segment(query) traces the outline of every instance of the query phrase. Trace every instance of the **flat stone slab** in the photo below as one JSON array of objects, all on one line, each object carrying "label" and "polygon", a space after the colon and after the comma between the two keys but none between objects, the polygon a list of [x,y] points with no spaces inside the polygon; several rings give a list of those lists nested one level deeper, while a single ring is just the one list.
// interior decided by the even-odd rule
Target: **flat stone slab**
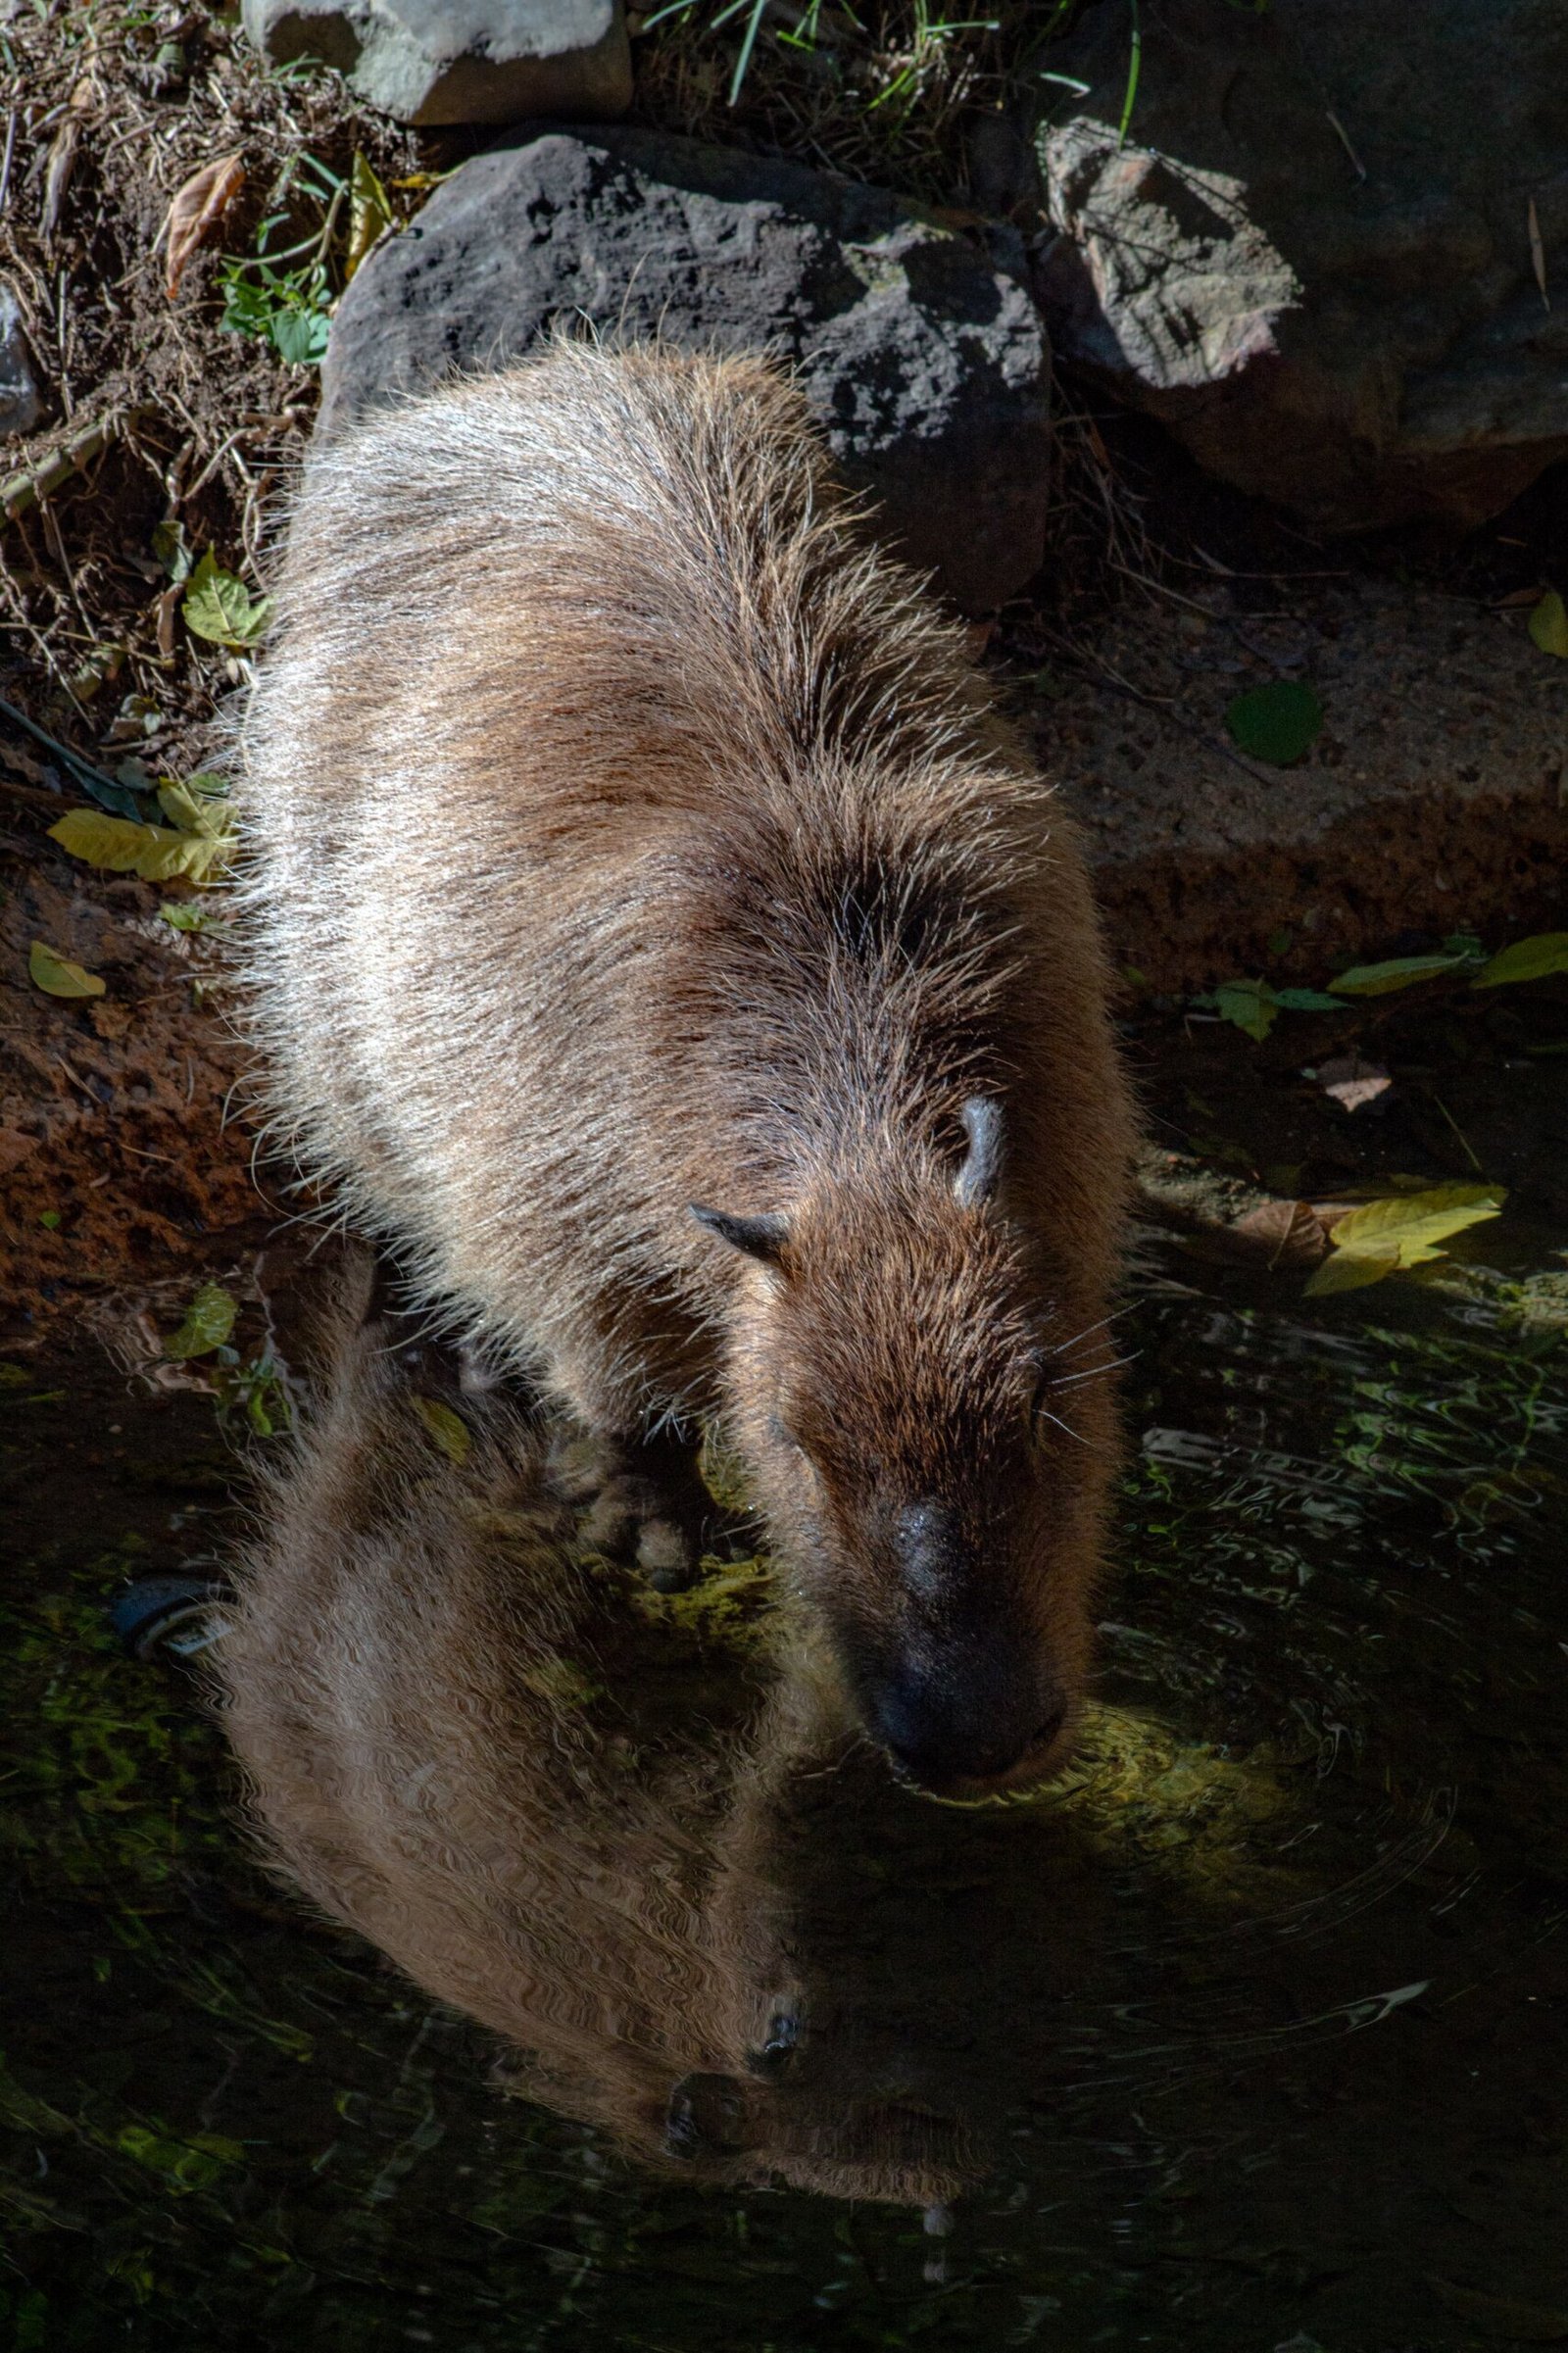
[{"label": "flat stone slab", "polygon": [[611,332],[664,337],[684,347],[775,351],[796,365],[845,480],[879,502],[875,526],[969,612],[990,610],[1020,590],[1045,558],[1050,445],[1048,342],[1028,291],[970,239],[890,194],[801,167],[640,130],[555,130],[517,134],[462,166],[404,233],[382,243],[360,270],[338,306],[325,362],[319,432],[329,435],[398,393],[431,384],[452,368],[496,366],[524,353],[558,320],[582,318]]},{"label": "flat stone slab", "polygon": [[[1300,586],[1272,602],[1290,607],[1282,618],[1244,616],[1216,593],[1214,616],[1129,608],[1111,621],[1094,651],[1102,666],[1035,700],[1038,756],[1082,822],[1116,964],[1133,967],[1156,990],[1185,992],[1232,975],[1319,979],[1411,932],[1442,936],[1473,926],[1494,947],[1533,929],[1559,928],[1568,850],[1568,663],[1540,652],[1519,624],[1467,602],[1373,579]],[[1271,768],[1237,752],[1223,725],[1231,698],[1279,674],[1312,684],[1326,710],[1323,733],[1297,766]]]},{"label": "flat stone slab", "polygon": [[623,0],[242,0],[245,33],[270,66],[310,56],[344,73],[365,101],[403,122],[421,126],[461,123],[504,124],[545,116],[616,117],[631,103],[632,75]]}]

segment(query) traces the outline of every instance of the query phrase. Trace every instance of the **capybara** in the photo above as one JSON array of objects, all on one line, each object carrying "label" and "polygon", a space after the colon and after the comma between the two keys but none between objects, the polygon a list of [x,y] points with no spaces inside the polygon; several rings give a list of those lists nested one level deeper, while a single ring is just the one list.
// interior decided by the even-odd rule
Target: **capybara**
[{"label": "capybara", "polygon": [[982,690],[961,636],[839,497],[798,390],[768,363],[560,340],[539,357],[379,414],[308,463],[276,577],[277,624],[244,729],[248,991],[277,1135],[473,1343],[538,1383],[596,1436],[606,1545],[635,1521],[649,1565],[690,1553],[706,1508],[689,1441],[705,1421],[726,1428],[799,1593],[824,1626],[861,1722],[909,1776],[942,1792],[1001,1787],[1039,1775],[1065,1755],[1085,1680],[1115,1419],[1105,1324],[1123,1216],[1131,1118],[1107,1018],[1105,967],[1074,830]]},{"label": "capybara", "polygon": [[983,2169],[952,2089],[934,2111],[906,2031],[868,2034],[844,1997],[816,1999],[807,1986],[774,1821],[800,1773],[819,1787],[845,1744],[845,1723],[796,1643],[720,1672],[663,1603],[639,1615],[620,1576],[586,1569],[543,1482],[543,1437],[504,1389],[464,1396],[441,1349],[417,1339],[418,1319],[391,1313],[363,1253],[350,1256],[321,1316],[320,1364],[297,1435],[266,1472],[252,1535],[234,1563],[235,1595],[210,1658],[221,1714],[268,1854],[325,1913],[373,1941],[420,1985],[505,2038],[512,2083],[562,2112],[605,2128],[643,2162],[724,2181],[782,2179],[842,2196],[944,2202]]}]

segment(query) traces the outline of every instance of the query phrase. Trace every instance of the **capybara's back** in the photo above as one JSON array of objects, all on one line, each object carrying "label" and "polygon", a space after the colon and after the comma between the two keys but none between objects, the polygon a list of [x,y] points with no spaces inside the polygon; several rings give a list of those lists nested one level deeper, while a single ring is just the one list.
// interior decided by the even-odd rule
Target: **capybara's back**
[{"label": "capybara's back", "polygon": [[796,390],[766,364],[558,342],[539,358],[379,416],[309,465],[277,583],[279,624],[246,731],[250,992],[279,1131],[459,1323],[541,1381],[598,1434],[632,1510],[690,1524],[696,1484],[674,1474],[668,1434],[700,1415],[725,1417],[801,1584],[827,1621],[864,1721],[914,1776],[936,1787],[996,1781],[1061,1754],[1081,1688],[1114,1419],[1101,1346],[1123,1203],[1129,1118],[1106,1021],[1103,968],[1079,855],[1047,788],[989,710],[955,629],[843,509]]}]

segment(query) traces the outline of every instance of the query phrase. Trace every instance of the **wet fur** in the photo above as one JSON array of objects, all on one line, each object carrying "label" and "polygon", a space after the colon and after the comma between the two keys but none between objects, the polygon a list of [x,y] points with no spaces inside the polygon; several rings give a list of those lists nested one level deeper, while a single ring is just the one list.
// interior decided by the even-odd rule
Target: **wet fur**
[{"label": "wet fur", "polygon": [[[277,577],[278,626],[244,734],[248,995],[271,1088],[272,1130],[356,1223],[386,1240],[452,1322],[613,1439],[715,1414],[734,1429],[804,1586],[834,1625],[853,1684],[917,1637],[899,1558],[901,1504],[951,1500],[959,1552],[990,1548],[998,1627],[1041,1653],[1070,1702],[1081,1688],[1114,1422],[1108,1378],[1048,1386],[1099,1365],[1123,1211],[1129,1118],[1106,1018],[1103,962],[1076,840],[1049,790],[987,704],[955,628],[841,507],[797,391],[765,364],[558,342],[544,357],[383,415],[311,461]],[[1001,1103],[1005,1174],[993,1203],[958,1199],[965,1103]],[[788,1253],[764,1268],[693,1220],[690,1203],[786,1219]],[[930,1639],[965,1646],[952,1610],[932,1604]]]}]

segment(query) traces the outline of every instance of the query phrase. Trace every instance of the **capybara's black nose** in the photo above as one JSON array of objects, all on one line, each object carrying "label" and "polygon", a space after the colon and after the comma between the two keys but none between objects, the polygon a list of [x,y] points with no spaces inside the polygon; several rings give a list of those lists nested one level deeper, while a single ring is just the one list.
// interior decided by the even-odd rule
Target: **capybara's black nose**
[{"label": "capybara's black nose", "polygon": [[1004,1679],[991,1672],[974,1681],[956,1673],[923,1674],[905,1669],[888,1677],[867,1694],[869,1727],[904,1775],[934,1792],[962,1784],[1002,1780],[1032,1754],[1048,1749],[1059,1733],[1067,1712],[1061,1699],[1041,1691],[1033,1675],[1015,1673]]}]

